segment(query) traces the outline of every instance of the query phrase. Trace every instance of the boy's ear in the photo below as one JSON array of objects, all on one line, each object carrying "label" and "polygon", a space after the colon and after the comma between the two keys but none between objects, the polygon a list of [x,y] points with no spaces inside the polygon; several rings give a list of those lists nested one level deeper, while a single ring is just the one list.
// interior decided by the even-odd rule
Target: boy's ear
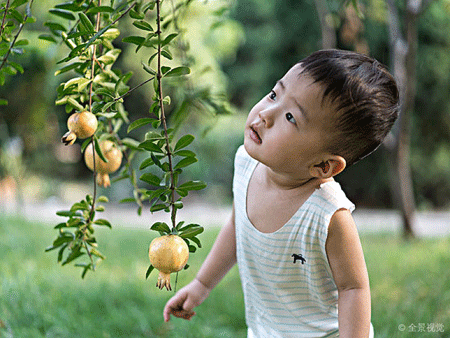
[{"label": "boy's ear", "polygon": [[333,177],[340,173],[344,170],[346,166],[346,162],[344,158],[340,156],[334,155],[329,157],[325,160],[318,164],[314,165],[310,167],[310,173],[313,177],[320,178],[324,179]]}]

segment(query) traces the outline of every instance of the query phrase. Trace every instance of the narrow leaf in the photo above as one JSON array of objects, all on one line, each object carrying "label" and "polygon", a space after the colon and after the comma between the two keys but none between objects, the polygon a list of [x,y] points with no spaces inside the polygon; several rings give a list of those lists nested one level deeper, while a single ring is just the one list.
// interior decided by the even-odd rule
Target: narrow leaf
[{"label": "narrow leaf", "polygon": [[143,20],[137,20],[133,22],[133,25],[138,28],[142,30],[151,31],[153,31],[153,29],[151,25],[147,22]]},{"label": "narrow leaf", "polygon": [[80,20],[83,25],[88,32],[94,32],[94,27],[92,23],[88,17],[87,16],[87,15],[82,12],[80,12],[79,15]]},{"label": "narrow leaf", "polygon": [[175,165],[174,170],[182,168],[190,165],[198,161],[196,158],[192,157],[187,157],[178,162],[176,166]]},{"label": "narrow leaf", "polygon": [[154,269],[153,265],[150,265],[146,273],[146,278],[147,280],[149,276]]},{"label": "narrow leaf", "polygon": [[67,20],[74,20],[76,19],[74,15],[69,11],[61,9],[57,9],[56,8],[48,10],[50,13],[60,17]]},{"label": "narrow leaf", "polygon": [[185,183],[184,183],[178,187],[179,189],[192,190],[200,190],[206,188],[206,183],[199,181],[190,181]]},{"label": "narrow leaf", "polygon": [[112,227],[109,221],[105,219],[98,219],[94,221],[94,224],[102,226],[106,226],[110,228],[112,228]]},{"label": "narrow leaf", "polygon": [[97,138],[95,136],[94,138],[94,145],[96,152],[101,159],[102,160],[106,163],[108,163],[108,161],[103,154],[101,149]]},{"label": "narrow leaf", "polygon": [[174,150],[175,153],[176,151],[186,147],[194,141],[195,137],[191,135],[185,135],[179,139],[176,144]]},{"label": "narrow leaf", "polygon": [[140,178],[140,180],[150,184],[150,185],[159,186],[161,182],[161,179],[157,176],[153,174],[149,173],[144,173]]},{"label": "narrow leaf", "polygon": [[148,124],[152,122],[154,120],[150,118],[142,118],[135,121],[130,124],[127,130],[127,133],[130,133],[131,131],[140,127]]},{"label": "narrow leaf", "polygon": [[189,67],[181,66],[182,67],[177,67],[172,69],[163,76],[165,77],[178,76],[190,74],[190,69]]}]

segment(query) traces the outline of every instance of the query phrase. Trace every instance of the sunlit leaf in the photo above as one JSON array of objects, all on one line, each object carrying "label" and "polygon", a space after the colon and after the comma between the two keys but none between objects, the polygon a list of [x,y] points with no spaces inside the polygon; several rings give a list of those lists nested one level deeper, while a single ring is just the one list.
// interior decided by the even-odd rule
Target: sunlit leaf
[{"label": "sunlit leaf", "polygon": [[188,67],[182,66],[171,69],[172,70],[168,71],[164,76],[166,77],[179,76],[190,74],[190,68]]}]

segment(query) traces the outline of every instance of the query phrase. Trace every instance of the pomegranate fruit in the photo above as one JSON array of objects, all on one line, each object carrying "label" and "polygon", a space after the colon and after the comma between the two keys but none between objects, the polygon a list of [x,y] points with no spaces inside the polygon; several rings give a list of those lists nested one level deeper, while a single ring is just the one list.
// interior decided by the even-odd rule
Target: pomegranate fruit
[{"label": "pomegranate fruit", "polygon": [[95,132],[97,128],[98,124],[97,119],[95,115],[88,111],[84,111],[75,113],[70,116],[67,122],[67,126],[69,130],[66,134],[64,134],[61,140],[66,146],[74,143],[77,138],[83,139],[92,136]]},{"label": "pomegranate fruit", "polygon": [[189,258],[189,248],[185,241],[180,237],[176,235],[166,235],[155,238],[151,243],[149,249],[149,259],[154,268],[159,271],[158,280],[156,286],[160,289],[166,288],[169,292],[172,290],[170,283],[170,273],[177,272],[184,268]]},{"label": "pomegranate fruit", "polygon": [[[106,188],[111,185],[110,181],[109,174],[114,172],[118,170],[121,164],[123,155],[121,151],[114,142],[107,140],[103,140],[99,145],[103,155],[109,161],[107,162],[103,161],[97,153],[95,156],[95,169],[97,173],[96,180],[97,180],[97,184]],[[84,159],[87,166],[90,170],[94,171],[93,152],[94,150],[91,142],[86,148],[84,155]]]}]

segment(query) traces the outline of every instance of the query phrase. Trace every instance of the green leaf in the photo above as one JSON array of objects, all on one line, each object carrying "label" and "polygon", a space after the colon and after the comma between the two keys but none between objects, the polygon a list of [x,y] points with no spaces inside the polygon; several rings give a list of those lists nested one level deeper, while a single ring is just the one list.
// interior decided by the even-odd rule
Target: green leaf
[{"label": "green leaf", "polygon": [[153,224],[150,229],[156,231],[157,231],[161,233],[170,234],[170,229],[168,225],[164,222],[157,222]]},{"label": "green leaf", "polygon": [[165,77],[180,76],[190,74],[190,69],[189,67],[181,66],[172,69],[163,76]]},{"label": "green leaf", "polygon": [[152,213],[158,211],[168,208],[167,207],[165,204],[157,204],[152,206],[151,206],[150,210]]},{"label": "green leaf", "polygon": [[60,246],[65,243],[72,242],[74,240],[74,236],[64,235],[65,236],[58,237],[53,243],[53,248],[56,248]]},{"label": "green leaf", "polygon": [[47,27],[54,32],[63,31],[67,31],[66,27],[63,25],[59,23],[50,21],[48,21],[43,24]]},{"label": "green leaf", "polygon": [[196,155],[193,151],[187,150],[181,150],[174,152],[175,157],[176,156],[189,157],[196,157]]},{"label": "green leaf", "polygon": [[162,149],[151,140],[148,140],[141,143],[140,143],[139,147],[151,152],[160,153],[164,153]]},{"label": "green leaf", "polygon": [[38,39],[47,41],[52,42],[57,42],[55,38],[52,36],[48,34],[40,34],[38,37]]},{"label": "green leaf", "polygon": [[190,181],[185,183],[184,183],[177,188],[187,190],[189,191],[194,190],[200,190],[206,188],[206,183],[199,181]]},{"label": "green leaf", "polygon": [[106,227],[112,228],[112,227],[109,221],[105,219],[98,219],[93,222],[93,223],[97,225],[104,226],[108,226]]},{"label": "green leaf", "polygon": [[71,79],[64,84],[64,90],[72,86],[76,85],[77,87],[77,91],[80,92],[85,88],[91,83],[91,80],[83,77],[77,77],[79,78],[75,78]]},{"label": "green leaf", "polygon": [[63,73],[67,72],[80,66],[84,64],[81,62],[75,62],[73,63],[68,65],[56,71],[54,75],[56,76]]},{"label": "green leaf", "polygon": [[152,122],[154,120],[150,118],[142,118],[135,121],[130,124],[127,130],[127,133],[130,133],[131,131],[140,127],[148,124]]},{"label": "green leaf", "polygon": [[142,170],[154,164],[154,160],[153,162],[152,158],[148,158],[141,162],[141,163],[139,167],[139,170]]},{"label": "green leaf", "polygon": [[101,149],[97,138],[95,136],[94,138],[94,145],[96,152],[101,159],[102,160],[106,163],[108,163],[108,161],[103,154]]},{"label": "green leaf", "polygon": [[178,36],[178,33],[173,33],[169,35],[164,39],[163,43],[162,41],[162,46],[164,46],[170,43],[174,38]]},{"label": "green leaf", "polygon": [[58,261],[58,263],[62,261],[64,251],[68,246],[68,244],[64,244],[61,248],[58,253],[57,263]]},{"label": "green leaf", "polygon": [[145,39],[144,37],[136,36],[129,36],[122,39],[122,42],[135,44],[136,45],[140,46],[144,43]]},{"label": "green leaf", "polygon": [[68,10],[69,11],[76,12],[86,10],[84,9],[88,6],[86,5],[81,5],[85,2],[83,1],[72,1],[74,0],[65,2],[55,5],[55,8]]},{"label": "green leaf", "polygon": [[171,68],[171,67],[166,66],[162,66],[161,69],[162,74],[164,74],[168,72]]},{"label": "green leaf", "polygon": [[26,39],[20,39],[22,40],[17,40],[14,45],[15,47],[20,46],[25,46],[29,44],[29,41]]},{"label": "green leaf", "polygon": [[64,217],[68,217],[81,216],[81,214],[76,212],[70,211],[58,211],[57,210],[56,215]]},{"label": "green leaf", "polygon": [[82,12],[80,12],[79,15],[80,20],[85,29],[89,32],[94,32],[94,26],[90,20],[87,16],[87,15]]},{"label": "green leaf", "polygon": [[101,29],[95,34],[91,37],[91,39],[82,47],[87,49],[96,39],[109,29],[112,24],[110,24]]},{"label": "green leaf", "polygon": [[85,254],[84,252],[81,252],[81,246],[75,246],[72,250],[72,251],[66,259],[62,264],[63,265],[65,265],[69,263],[79,257]]},{"label": "green leaf", "polygon": [[103,196],[101,196],[96,200],[99,202],[108,203],[109,201],[108,197],[101,195]]},{"label": "green leaf", "polygon": [[148,269],[147,270],[146,274],[146,278],[147,280],[149,276],[154,269],[153,265],[150,265]]},{"label": "green leaf", "polygon": [[90,138],[88,138],[82,143],[81,148],[81,153],[85,153],[84,152],[86,148],[90,143]]},{"label": "green leaf", "polygon": [[174,148],[174,152],[176,152],[176,151],[186,147],[192,143],[194,141],[195,137],[191,135],[188,134],[181,137],[177,142]]},{"label": "green leaf", "polygon": [[146,174],[141,175],[140,180],[145,182],[151,185],[155,186],[159,186],[161,182],[161,178],[153,174],[149,173],[144,173]]},{"label": "green leaf", "polygon": [[186,157],[177,163],[177,164],[174,168],[174,170],[182,168],[190,165],[198,161],[197,158],[191,157]]},{"label": "green leaf", "polygon": [[142,150],[139,148],[139,144],[140,144],[138,141],[131,138],[125,138],[121,140],[123,144],[124,145],[129,148],[135,150]]},{"label": "green leaf", "polygon": [[137,12],[134,8],[129,12],[130,17],[134,19],[142,19],[144,18],[144,14],[142,13]]},{"label": "green leaf", "polygon": [[92,7],[88,9],[87,13],[89,14],[106,13],[113,13],[115,9],[109,6],[95,6],[97,7]]},{"label": "green leaf", "polygon": [[5,99],[0,99],[0,106],[4,105],[8,105],[8,101]]},{"label": "green leaf", "polygon": [[133,22],[133,25],[139,29],[149,31],[153,31],[153,29],[151,25],[147,22],[143,20],[137,20]]},{"label": "green leaf", "polygon": [[58,16],[64,19],[74,21],[72,20],[76,20],[75,16],[69,11],[68,10],[53,8],[54,9],[50,9],[49,12],[54,15]]},{"label": "green leaf", "polygon": [[161,53],[161,55],[170,60],[174,59],[173,58],[173,57],[170,52],[166,51],[167,50],[162,50]]},{"label": "green leaf", "polygon": [[191,224],[183,228],[187,228],[186,230],[180,229],[179,236],[182,238],[186,238],[190,239],[200,234],[204,231],[204,228],[197,224]]},{"label": "green leaf", "polygon": [[120,199],[119,203],[128,203],[137,201],[134,199],[136,198],[126,198],[121,200]]},{"label": "green leaf", "polygon": [[10,6],[10,8],[15,8],[19,7],[27,2],[29,0],[15,0],[15,2],[14,0]]}]

